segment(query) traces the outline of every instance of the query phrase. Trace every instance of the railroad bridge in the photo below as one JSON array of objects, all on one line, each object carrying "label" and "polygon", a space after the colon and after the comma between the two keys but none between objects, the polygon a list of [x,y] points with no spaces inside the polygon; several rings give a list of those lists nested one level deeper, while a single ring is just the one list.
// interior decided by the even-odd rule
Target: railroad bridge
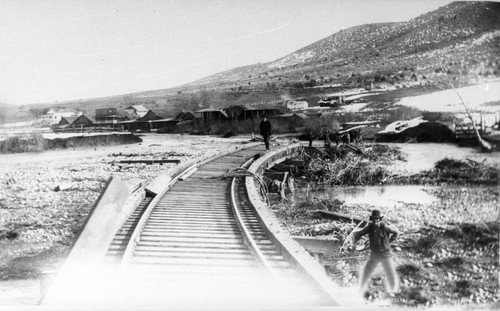
[{"label": "railroad bridge", "polygon": [[181,167],[171,176],[161,175],[148,184],[131,191],[119,180],[112,178],[96,204],[68,257],[44,292],[39,305],[46,306],[113,307],[135,307],[215,309],[321,307],[358,304],[348,290],[336,286],[327,276],[322,266],[282,229],[270,210],[261,187],[263,170],[283,161],[302,148],[301,144],[294,144],[263,154],[263,144],[248,144],[245,148],[221,154],[187,167]]}]

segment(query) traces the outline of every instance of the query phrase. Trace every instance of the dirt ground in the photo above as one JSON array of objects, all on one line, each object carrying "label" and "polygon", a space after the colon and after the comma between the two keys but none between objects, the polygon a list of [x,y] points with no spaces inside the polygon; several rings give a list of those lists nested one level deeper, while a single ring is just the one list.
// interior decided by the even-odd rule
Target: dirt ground
[{"label": "dirt ground", "polygon": [[[0,297],[0,305],[30,305],[36,302],[40,294],[38,290],[40,273],[44,270],[57,268],[66,255],[73,240],[88,212],[102,190],[106,181],[111,175],[115,175],[132,184],[152,178],[161,173],[169,173],[176,167],[172,164],[137,165],[119,164],[119,160],[148,157],[152,159],[165,158],[181,160],[181,164],[190,162],[205,156],[218,153],[229,148],[237,148],[250,141],[250,136],[223,138],[203,136],[175,135],[151,135],[142,136],[143,142],[138,144],[68,150],[58,150],[39,153],[9,154],[0,155],[0,230],[5,236],[0,241]],[[459,159],[470,159],[500,168],[500,157],[496,154],[479,153],[474,148],[460,148],[452,145],[430,144],[400,144],[402,151],[407,154],[407,161],[396,161],[392,166],[395,172],[417,172],[432,167],[436,161],[448,156]],[[470,191],[466,189],[455,195],[466,197]],[[481,201],[481,194],[473,196]],[[487,196],[484,200],[490,200],[492,196]],[[498,191],[496,197],[498,202]]]}]

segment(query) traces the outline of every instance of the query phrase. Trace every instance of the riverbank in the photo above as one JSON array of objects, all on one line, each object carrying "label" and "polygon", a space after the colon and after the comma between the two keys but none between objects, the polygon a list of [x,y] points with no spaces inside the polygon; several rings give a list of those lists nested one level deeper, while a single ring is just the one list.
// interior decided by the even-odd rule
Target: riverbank
[{"label": "riverbank", "polygon": [[64,135],[53,134],[49,135],[35,134],[31,134],[23,136],[18,136],[8,137],[0,140],[0,153],[14,153],[16,154],[30,152],[40,152],[57,149],[78,149],[83,148],[130,144],[138,143],[142,141],[138,136],[131,133],[105,133],[101,134],[97,133],[73,133]]}]

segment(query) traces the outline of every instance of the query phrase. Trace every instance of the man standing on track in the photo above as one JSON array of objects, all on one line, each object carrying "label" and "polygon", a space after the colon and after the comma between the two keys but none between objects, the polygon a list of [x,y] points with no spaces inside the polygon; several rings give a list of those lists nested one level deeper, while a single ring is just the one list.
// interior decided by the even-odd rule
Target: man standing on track
[{"label": "man standing on track", "polygon": [[269,143],[271,132],[272,127],[270,121],[266,118],[268,117],[264,116],[260,124],[259,128],[265,144],[266,150],[267,151],[269,151]]},{"label": "man standing on track", "polygon": [[379,210],[373,210],[370,218],[371,222],[365,227],[359,231],[354,233],[354,241],[353,246],[355,246],[357,242],[363,235],[368,234],[369,236],[371,255],[365,266],[361,277],[360,286],[361,292],[366,296],[366,292],[371,275],[379,263],[381,262],[387,277],[389,290],[389,295],[392,296],[399,290],[398,277],[394,267],[391,261],[392,254],[391,249],[390,242],[396,240],[399,234],[397,230],[391,228],[386,224],[382,222],[382,217]]}]

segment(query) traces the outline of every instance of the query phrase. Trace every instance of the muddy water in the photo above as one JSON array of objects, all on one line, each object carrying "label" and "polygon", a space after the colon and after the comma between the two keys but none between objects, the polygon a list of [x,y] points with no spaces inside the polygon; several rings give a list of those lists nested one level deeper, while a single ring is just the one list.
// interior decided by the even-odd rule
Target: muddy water
[{"label": "muddy water", "polygon": [[411,185],[406,185],[404,186],[361,186],[337,187],[321,191],[317,191],[310,193],[316,197],[342,201],[346,204],[366,204],[374,206],[393,206],[403,204],[431,204],[439,199],[426,190],[438,189],[438,187],[421,186]]}]

